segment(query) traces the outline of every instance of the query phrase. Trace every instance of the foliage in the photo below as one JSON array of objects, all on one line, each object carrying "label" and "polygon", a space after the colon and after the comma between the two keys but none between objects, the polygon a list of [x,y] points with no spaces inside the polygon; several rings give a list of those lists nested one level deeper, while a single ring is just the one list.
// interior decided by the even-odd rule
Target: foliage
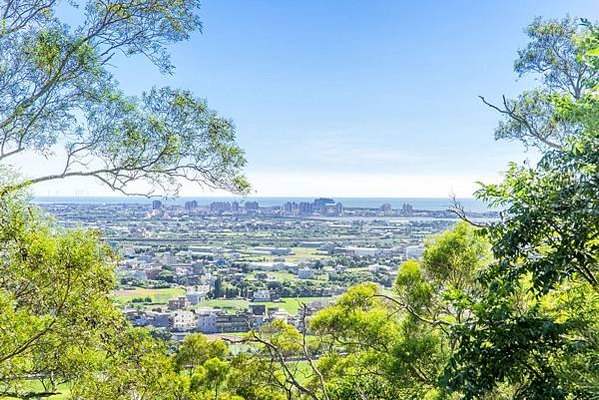
[{"label": "foliage", "polygon": [[205,336],[200,334],[193,334],[186,337],[174,358],[175,366],[177,370],[181,370],[185,368],[192,368],[203,364],[207,361],[213,358],[223,359],[228,351],[226,344],[221,340],[217,340],[209,342]]},{"label": "foliage", "polygon": [[129,57],[139,55],[146,57],[165,73],[173,70],[165,46],[183,40],[201,27],[197,14],[198,0],[90,1],[72,9],[75,13],[79,10],[80,25],[70,27],[58,18],[59,3],[54,0],[14,0],[0,4],[0,162],[6,162],[19,153],[32,152],[42,156],[64,154],[64,166],[62,170],[25,179],[1,189],[0,194],[39,182],[70,177],[94,177],[115,190],[125,193],[139,192],[146,195],[176,193],[183,179],[209,187],[225,189],[236,192],[245,192],[250,188],[241,172],[245,162],[243,153],[235,142],[235,130],[231,121],[220,117],[201,100],[188,91],[169,88],[151,88],[139,98],[127,96],[121,91],[109,68],[119,53]]},{"label": "foliage", "polygon": [[483,102],[501,113],[504,117],[497,127],[495,134],[497,139],[519,140],[527,146],[533,146],[543,151],[553,148],[558,148],[565,144],[568,138],[576,136],[582,128],[579,123],[560,114],[554,100],[565,94],[569,97],[576,100],[583,98],[588,90],[597,80],[598,72],[582,60],[588,46],[577,45],[579,37],[588,35],[589,28],[581,25],[578,20],[568,17],[561,20],[544,21],[538,17],[525,29],[530,43],[518,53],[514,68],[520,77],[535,73],[544,85],[531,91],[525,91],[515,99],[508,99],[504,96],[501,106],[494,105],[481,96]]},{"label": "foliage", "polygon": [[[118,1],[58,4],[55,0],[14,0],[0,5],[0,249],[0,397],[43,398],[57,393],[68,383],[71,397],[79,399],[171,399],[198,398],[188,378],[179,374],[161,339],[155,339],[149,332],[133,329],[114,305],[110,293],[115,285],[113,253],[101,240],[98,232],[77,230],[63,231],[29,203],[22,189],[34,183],[76,176],[97,178],[114,190],[129,193],[138,189],[145,195],[175,193],[184,179],[206,186],[244,193],[249,187],[241,172],[246,160],[235,142],[235,130],[231,121],[220,117],[189,91],[153,87],[139,98],[126,97],[109,71],[116,55],[145,56],[163,72],[173,71],[165,46],[183,40],[200,27],[197,1],[162,0]],[[64,155],[64,168],[58,172],[41,171],[39,176],[23,178],[11,172],[6,163],[20,153],[34,153],[44,157]],[[59,19],[58,7],[72,7],[72,11],[79,12],[78,25],[71,27]]]},{"label": "foliage", "polygon": [[[470,293],[477,286],[476,275],[490,260],[489,245],[485,238],[477,233],[476,229],[465,223],[460,223],[453,229],[427,241],[423,261],[409,260],[400,267],[393,294],[385,294],[377,284],[369,283],[353,286],[332,305],[312,316],[308,322],[305,315],[298,329],[280,320],[251,335],[247,340],[259,347],[258,357],[269,359],[276,368],[270,379],[271,383],[299,398],[338,400],[351,399],[443,398],[445,392],[438,382],[455,344],[452,340],[450,327],[468,317],[464,312],[450,308],[456,292]],[[305,364],[305,369],[298,368],[296,362],[300,358]]]},{"label": "foliage", "polygon": [[[480,277],[482,292],[472,294],[461,300],[473,314],[471,320],[454,330],[459,344],[444,378],[450,389],[463,392],[465,398],[478,398],[506,383],[513,387],[514,398],[539,399],[593,398],[599,395],[597,360],[599,356],[599,343],[597,295],[598,291],[599,217],[598,190],[599,146],[597,102],[595,89],[597,68],[586,61],[590,40],[584,38],[596,30],[591,24],[579,29],[571,19],[561,21],[535,22],[530,26],[531,44],[521,54],[515,68],[520,74],[530,72],[540,73],[544,87],[539,90],[550,93],[551,108],[541,112],[540,118],[555,119],[577,128],[545,149],[538,164],[534,166],[511,164],[504,181],[499,184],[483,186],[477,196],[493,205],[505,208],[501,220],[486,229],[496,261]],[[507,114],[514,124],[519,124],[517,117]],[[531,136],[521,135],[520,139],[527,143]],[[573,73],[578,74],[576,80],[572,81]]]},{"label": "foliage", "polygon": [[0,379],[0,393],[7,395],[23,394],[29,391],[27,382],[33,379],[41,381],[46,392],[53,392],[59,384],[77,379],[82,370],[97,358],[97,348],[104,342],[104,335],[113,333],[124,325],[119,311],[113,307],[108,293],[115,283],[111,261],[111,251],[98,240],[98,233],[78,231],[59,232],[49,223],[45,222],[34,208],[25,208],[18,199],[4,197],[0,202],[0,248],[2,271],[0,282]]}]

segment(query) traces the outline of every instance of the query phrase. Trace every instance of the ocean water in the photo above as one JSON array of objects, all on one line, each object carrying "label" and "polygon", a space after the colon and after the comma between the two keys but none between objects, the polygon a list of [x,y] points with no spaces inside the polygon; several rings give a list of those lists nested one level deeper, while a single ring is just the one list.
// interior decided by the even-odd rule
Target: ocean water
[{"label": "ocean water", "polygon": [[[448,209],[452,202],[451,198],[392,198],[340,197],[332,199],[341,203],[346,207],[377,208],[384,204],[390,204],[394,208],[399,208],[404,204],[411,204],[414,209],[439,211]],[[246,201],[256,201],[262,206],[277,206],[289,202],[310,202],[315,199],[311,197],[257,197],[253,196],[243,197],[229,196],[231,197],[180,197],[172,199],[160,200],[167,204],[174,204],[183,205],[186,201],[196,200],[200,206],[215,202],[226,201],[230,202],[235,201],[242,203]],[[116,196],[114,197],[34,197],[34,202],[40,204],[145,204],[151,205],[153,198]],[[462,198],[457,200],[463,205],[465,210],[475,212],[483,212],[491,210],[485,203],[473,198]]]}]

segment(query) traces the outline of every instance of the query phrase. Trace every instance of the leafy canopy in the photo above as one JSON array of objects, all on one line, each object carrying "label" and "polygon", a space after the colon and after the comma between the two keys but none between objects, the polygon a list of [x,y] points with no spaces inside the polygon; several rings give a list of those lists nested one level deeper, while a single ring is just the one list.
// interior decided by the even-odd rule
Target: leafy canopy
[{"label": "leafy canopy", "polygon": [[0,194],[39,182],[70,177],[94,177],[114,190],[129,194],[175,194],[184,180],[195,182],[205,187],[244,193],[250,188],[241,171],[246,163],[243,152],[235,143],[235,129],[232,122],[209,109],[205,102],[186,90],[168,88],[151,88],[139,98],[128,96],[122,91],[111,73],[111,65],[124,57],[143,56],[164,72],[169,73],[174,69],[165,50],[167,45],[187,39],[189,34],[201,28],[197,13],[199,6],[198,0],[91,0],[81,4],[73,2],[73,11],[80,10],[79,25],[69,26],[58,18],[60,8],[70,6],[53,0],[10,0],[0,5],[0,163],[10,162],[16,155],[27,152],[46,157],[63,157],[63,167],[57,171],[45,171],[1,189]]}]

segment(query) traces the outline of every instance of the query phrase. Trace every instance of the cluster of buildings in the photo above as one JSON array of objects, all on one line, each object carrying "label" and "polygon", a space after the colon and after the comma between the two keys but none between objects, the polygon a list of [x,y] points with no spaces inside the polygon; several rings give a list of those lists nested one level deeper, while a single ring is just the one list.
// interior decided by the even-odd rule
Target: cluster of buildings
[{"label": "cluster of buildings", "polygon": [[[226,214],[298,217],[339,217],[343,216],[364,217],[373,217],[380,216],[443,218],[456,217],[448,211],[417,210],[410,204],[403,204],[400,208],[395,208],[389,203],[383,204],[379,207],[348,207],[330,198],[323,197],[308,201],[289,201],[279,205],[262,206],[256,201],[247,201],[243,202],[233,201],[215,201],[205,205],[199,205],[197,200],[185,201],[183,208],[184,212],[209,215],[221,215]],[[159,200],[153,200],[152,205],[152,210],[150,214],[155,216],[169,212],[177,212],[178,205],[169,205],[168,207]]]},{"label": "cluster of buildings", "polygon": [[200,307],[192,308],[188,306],[169,311],[158,308],[150,310],[144,310],[128,309],[124,311],[126,316],[135,326],[149,326],[175,333],[200,332],[206,334],[244,332],[253,329],[258,329],[265,324],[274,320],[282,320],[300,327],[302,320],[327,306],[330,302],[322,301],[307,302],[297,315],[293,315],[278,307],[270,307],[265,304],[250,304],[246,309],[232,313],[226,312],[221,309],[209,307]]},{"label": "cluster of buildings", "polygon": [[286,202],[281,207],[281,214],[293,216],[308,216],[312,215],[329,216],[339,216],[343,215],[344,209],[343,205],[339,202],[335,202],[333,199],[327,198],[319,198],[311,202]]},{"label": "cluster of buildings", "polygon": [[250,213],[255,212],[259,210],[259,206],[258,202],[247,201],[242,204],[236,201],[231,202],[213,202],[209,204],[208,209],[211,213],[239,213],[241,212],[246,213]]}]

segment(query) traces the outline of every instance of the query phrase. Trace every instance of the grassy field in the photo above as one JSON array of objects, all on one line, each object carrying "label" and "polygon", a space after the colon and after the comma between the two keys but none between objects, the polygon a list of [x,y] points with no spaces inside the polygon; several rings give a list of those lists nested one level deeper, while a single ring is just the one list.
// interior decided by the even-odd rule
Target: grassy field
[{"label": "grassy field", "polygon": [[[297,361],[293,362],[289,362],[289,367],[296,372],[297,378],[302,383],[308,382],[309,377],[312,376],[313,372],[309,366],[308,361]],[[59,386],[58,390],[61,394],[45,397],[45,399],[56,400],[64,400],[68,398],[70,392],[68,384],[60,385]],[[249,346],[241,344],[230,344],[229,347],[232,353],[235,354],[248,350]],[[38,381],[34,382],[30,382],[27,386],[34,390],[44,391],[42,385]],[[225,336],[241,336],[246,335],[243,333],[232,333]],[[15,399],[12,397],[0,397],[0,400],[6,400]],[[211,335],[211,338],[217,338],[219,335]]]},{"label": "grassy field", "polygon": [[285,260],[289,262],[298,262],[302,260],[309,259],[323,259],[329,257],[328,255],[324,254],[319,254],[319,250],[315,248],[297,247],[292,247],[291,250],[296,254],[289,256],[284,256]]},{"label": "grassy field", "polygon": [[246,275],[250,278],[255,278],[257,273],[258,274],[266,274],[270,277],[277,279],[281,281],[291,281],[298,280],[297,276],[294,274],[289,272],[281,271],[268,271],[270,272],[254,271],[256,272],[251,272]]},{"label": "grassy field", "polygon": [[[264,261],[271,262],[276,259],[281,258],[285,259],[286,262],[297,263],[303,260],[314,259],[324,259],[330,256],[326,254],[321,254],[318,249],[314,248],[300,247],[291,247],[290,250],[295,254],[291,255],[276,256],[267,254],[266,255],[258,254],[243,254],[243,260],[250,261]],[[249,246],[248,248],[243,249],[247,251],[252,250]]]},{"label": "grassy field", "polygon": [[[135,298],[143,298],[150,297],[152,300],[152,304],[166,304],[169,300],[185,294],[184,288],[169,288],[155,289],[135,288],[133,289],[121,289],[114,292],[115,299],[118,303],[123,304],[130,302]],[[298,298],[284,298],[277,302],[258,303],[263,304],[270,308],[278,307],[294,315],[297,314],[301,303],[307,303],[312,301],[331,300],[331,297],[302,297]],[[207,300],[200,303],[197,307],[208,307],[219,308],[230,312],[247,309],[251,302],[247,300],[237,299],[217,299],[215,300]],[[273,273],[284,275],[278,278],[282,279],[295,277],[291,274],[286,276],[287,273]],[[149,303],[140,303],[141,306]]]},{"label": "grassy field", "polygon": [[135,298],[144,298],[149,297],[152,299],[152,303],[166,304],[169,300],[185,294],[185,290],[182,288],[165,288],[157,289],[135,288],[133,289],[123,289],[115,291],[114,295],[117,302],[123,304],[129,302]]},{"label": "grassy field", "polygon": [[[265,304],[268,308],[277,307],[282,309],[293,315],[297,315],[301,303],[308,303],[313,301],[332,300],[332,297],[303,297],[299,298],[285,298],[281,299],[281,302],[277,302],[255,303],[256,304]],[[207,300],[199,304],[199,307],[212,307],[230,311],[246,309],[251,302],[247,300],[227,299],[220,299],[216,300]]]},{"label": "grassy field", "polygon": [[[70,392],[68,384],[62,384],[58,386],[57,390],[60,394],[44,397],[44,399],[59,400],[63,400],[68,398]],[[24,384],[25,390],[29,390],[39,392],[44,392],[45,390],[41,382],[37,381],[30,381]],[[14,397],[1,397],[0,395],[0,400],[14,399]]]},{"label": "grassy field", "polygon": [[199,303],[198,307],[209,307],[234,310],[247,308],[250,302],[246,300],[230,299],[217,299],[215,300],[206,300],[200,303]]}]

